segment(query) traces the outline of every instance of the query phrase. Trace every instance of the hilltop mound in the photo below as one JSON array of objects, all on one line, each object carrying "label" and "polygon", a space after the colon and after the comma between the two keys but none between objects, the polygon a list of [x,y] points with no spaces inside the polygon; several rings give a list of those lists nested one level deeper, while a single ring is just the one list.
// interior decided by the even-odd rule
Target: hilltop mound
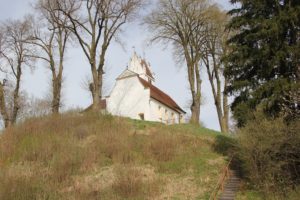
[{"label": "hilltop mound", "polygon": [[80,114],[70,113],[63,115],[32,119],[6,131],[0,138],[0,199],[133,199],[207,199],[218,181],[219,174],[226,161],[223,156],[212,150],[218,133],[205,129],[196,128],[190,125],[184,125],[166,126],[161,124],[136,121],[91,113]]}]

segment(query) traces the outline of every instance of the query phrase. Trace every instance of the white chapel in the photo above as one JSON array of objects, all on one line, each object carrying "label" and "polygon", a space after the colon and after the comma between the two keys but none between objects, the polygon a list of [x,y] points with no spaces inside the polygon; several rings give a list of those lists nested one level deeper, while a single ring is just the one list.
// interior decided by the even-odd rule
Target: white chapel
[{"label": "white chapel", "polygon": [[109,96],[101,101],[102,107],[106,109],[107,112],[113,115],[128,117],[134,119],[150,121],[161,122],[167,124],[183,123],[185,111],[168,95],[155,86],[154,85],[155,78],[150,68],[150,64],[136,54],[134,53],[127,68],[117,77],[116,82]]}]

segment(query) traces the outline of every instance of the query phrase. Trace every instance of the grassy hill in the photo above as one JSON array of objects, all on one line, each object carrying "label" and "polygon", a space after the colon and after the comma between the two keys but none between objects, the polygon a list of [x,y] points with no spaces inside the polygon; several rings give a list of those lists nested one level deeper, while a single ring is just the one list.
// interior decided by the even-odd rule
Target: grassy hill
[{"label": "grassy hill", "polygon": [[222,169],[226,163],[226,158],[213,150],[219,133],[207,129],[194,127],[190,125],[181,125],[167,126],[156,123],[144,122],[89,113],[81,114],[71,113],[58,116],[52,116],[36,119],[31,119],[15,127],[5,131],[0,137],[0,199],[87,199],[207,199],[216,186]]}]

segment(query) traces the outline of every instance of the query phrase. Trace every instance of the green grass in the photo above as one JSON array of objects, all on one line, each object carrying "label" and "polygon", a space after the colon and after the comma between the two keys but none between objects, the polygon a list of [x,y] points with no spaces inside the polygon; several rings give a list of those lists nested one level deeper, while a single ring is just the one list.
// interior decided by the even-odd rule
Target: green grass
[{"label": "green grass", "polygon": [[133,120],[92,113],[78,114],[72,113],[58,116],[50,116],[39,119],[30,119],[19,125],[4,132],[0,141],[0,199],[100,199],[208,199],[218,181],[221,170],[226,163],[226,157],[215,150],[216,142],[221,133],[190,125],[181,125],[167,126],[157,123]]}]

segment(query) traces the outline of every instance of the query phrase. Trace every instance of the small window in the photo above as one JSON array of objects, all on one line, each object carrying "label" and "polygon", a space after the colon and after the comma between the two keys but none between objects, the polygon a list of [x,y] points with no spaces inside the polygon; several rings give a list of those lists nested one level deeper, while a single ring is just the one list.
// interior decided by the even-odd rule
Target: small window
[{"label": "small window", "polygon": [[144,120],[144,113],[141,113],[139,114],[140,120]]}]

